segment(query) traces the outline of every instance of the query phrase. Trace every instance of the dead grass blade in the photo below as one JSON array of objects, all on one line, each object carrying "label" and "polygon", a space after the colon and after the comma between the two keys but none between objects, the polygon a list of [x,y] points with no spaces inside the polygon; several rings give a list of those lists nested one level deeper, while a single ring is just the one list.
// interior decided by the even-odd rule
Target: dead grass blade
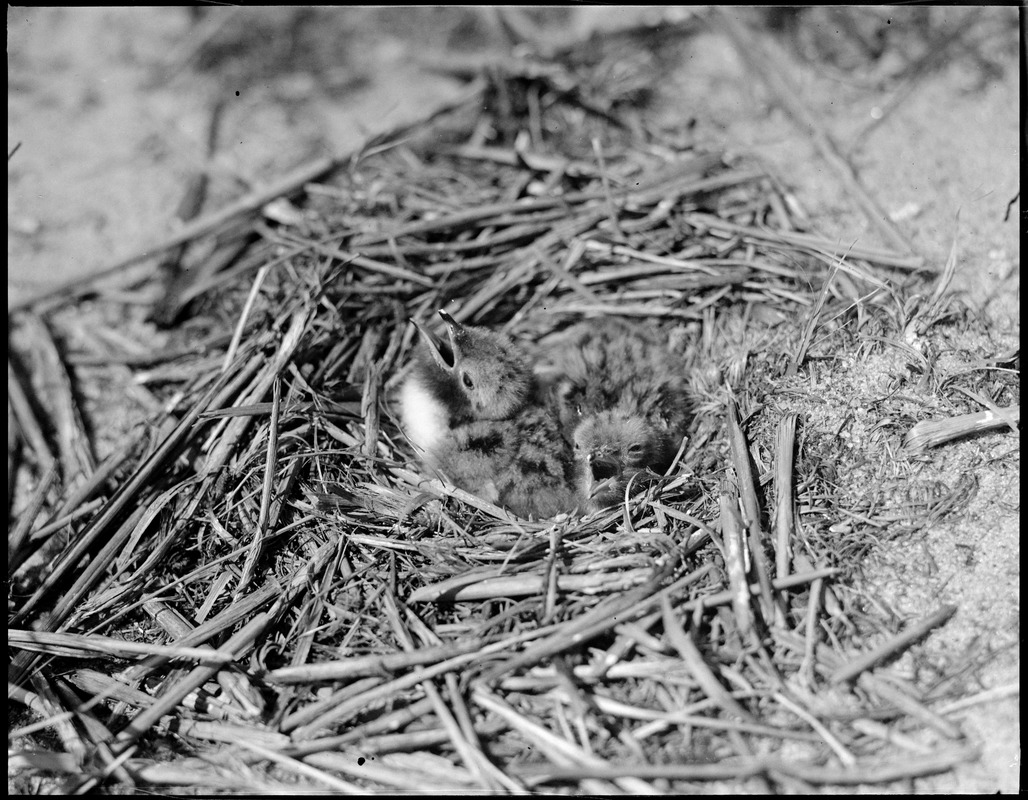
[{"label": "dead grass blade", "polygon": [[1006,427],[1011,427],[1016,431],[1019,424],[1019,403],[1001,409],[970,413],[944,419],[922,421],[913,426],[907,433],[904,439],[904,448],[914,454],[965,437]]},{"label": "dead grass blade", "polygon": [[270,510],[274,486],[275,471],[278,454],[278,435],[280,419],[281,392],[279,379],[272,381],[272,405],[264,476],[259,515],[255,529],[253,541],[250,546],[235,593],[235,599],[239,598],[248,586],[253,576],[257,561],[261,554],[268,528]]},{"label": "dead grass blade", "polygon": [[962,740],[964,735],[960,728],[923,704],[909,691],[904,691],[893,682],[869,673],[863,673],[858,680],[858,685],[863,689],[871,692],[887,702],[891,703],[912,717],[919,720],[948,738],[954,740]]},{"label": "dead grass blade", "polygon": [[172,659],[198,660],[220,664],[228,663],[232,658],[209,649],[160,646],[146,643],[120,640],[102,636],[13,630],[8,629],[8,643],[16,648],[51,655],[86,658],[99,653],[107,654],[119,658],[129,658],[142,654],[153,654]]},{"label": "dead grass blade", "polygon": [[741,757],[715,764],[633,764],[596,766],[592,768],[576,767],[524,766],[518,772],[527,779],[535,777],[534,783],[557,780],[572,780],[587,775],[607,780],[623,776],[632,776],[650,780],[711,781],[730,781],[761,775],[792,777],[813,785],[839,785],[843,786],[878,785],[946,772],[961,763],[976,760],[979,752],[973,748],[953,748],[920,758],[907,757],[850,769],[841,769],[795,760],[788,761],[761,756],[745,758]]},{"label": "dead grass blade", "polygon": [[337,793],[346,794],[364,794],[365,790],[360,785],[338,779],[331,775],[310,765],[291,758],[243,737],[236,742],[239,746],[304,777],[309,778]]},{"label": "dead grass blade", "polygon": [[744,526],[748,532],[749,544],[748,554],[752,561],[752,569],[761,588],[761,618],[768,622],[785,612],[777,601],[772,590],[770,571],[765,554],[764,534],[760,501],[757,492],[757,485],[754,477],[746,438],[735,402],[731,401],[728,407],[727,420],[728,434],[737,481]]},{"label": "dead grass blade", "polygon": [[[560,766],[568,766],[573,765],[595,767],[603,767],[603,762],[595,757],[591,756],[569,741],[552,733],[541,726],[528,719],[481,685],[472,691],[472,699],[482,708],[498,716],[533,743],[540,753]],[[617,778],[613,781],[623,790],[633,793],[652,793],[653,788],[629,778]],[[602,784],[598,783],[595,788],[604,788]]]},{"label": "dead grass blade", "polygon": [[482,646],[482,642],[455,642],[431,648],[420,648],[411,652],[353,657],[339,662],[327,661],[316,664],[308,664],[279,668],[266,674],[266,680],[283,684],[307,684],[322,681],[337,681],[401,671],[411,667],[440,662],[478,651]]},{"label": "dead grass blade", "polygon": [[933,629],[946,623],[957,611],[956,606],[949,605],[941,608],[934,613],[910,626],[900,634],[836,670],[830,678],[831,683],[838,684],[852,680],[887,659],[895,657],[929,633]]},{"label": "dead grass blade", "polygon": [[35,488],[26,508],[22,512],[14,528],[9,534],[8,548],[9,558],[9,576],[28,555],[22,552],[31,527],[45,504],[48,494],[58,476],[58,463],[54,460]]},{"label": "dead grass blade", "polygon": [[783,579],[788,575],[793,556],[792,544],[795,528],[795,513],[796,503],[793,478],[796,426],[798,415],[791,413],[784,416],[779,422],[776,443],[775,478],[776,501],[775,506],[775,519],[776,541],[775,551],[776,565],[775,574],[777,579]]},{"label": "dead grass blade", "polygon": [[32,360],[32,371],[37,387],[37,398],[39,407],[47,410],[50,424],[54,430],[65,483],[70,486],[95,470],[95,456],[83,422],[67,368],[45,321],[31,312],[18,315],[18,327],[30,343],[29,350]]},{"label": "dead grass blade", "polygon": [[742,641],[751,644],[758,638],[753,611],[750,601],[751,594],[747,576],[745,537],[743,525],[738,512],[738,496],[734,488],[726,482],[722,487],[720,499],[720,524],[724,556],[731,588],[729,593],[736,625]]},{"label": "dead grass blade", "polygon": [[756,723],[755,718],[727,692],[707,664],[691,636],[681,628],[666,597],[662,597],[662,608],[664,629],[683,661],[706,695],[724,709],[745,722]]},{"label": "dead grass blade", "polygon": [[34,412],[28,395],[19,380],[9,357],[8,362],[8,397],[9,409],[17,423],[19,436],[24,440],[34,454],[36,462],[43,471],[48,470],[51,464],[57,461],[44,435],[40,424]]},{"label": "dead grass blade", "polygon": [[691,224],[702,230],[710,230],[739,235],[748,241],[779,244],[798,248],[823,257],[830,263],[845,257],[866,261],[887,267],[909,271],[922,271],[926,269],[923,258],[919,256],[910,256],[892,251],[858,245],[855,241],[847,246],[815,234],[751,227],[725,220],[715,215],[693,212],[683,217]]}]

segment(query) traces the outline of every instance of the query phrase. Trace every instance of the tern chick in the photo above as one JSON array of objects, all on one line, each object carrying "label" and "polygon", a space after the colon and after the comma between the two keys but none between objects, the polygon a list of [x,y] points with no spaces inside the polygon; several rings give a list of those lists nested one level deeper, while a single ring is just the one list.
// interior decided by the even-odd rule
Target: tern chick
[{"label": "tern chick", "polygon": [[445,312],[439,311],[447,326],[448,342],[443,341],[415,322],[421,340],[411,374],[401,388],[400,397],[401,420],[407,436],[421,456],[431,462],[435,448],[448,437],[453,427],[478,420],[496,420],[510,418],[529,402],[536,385],[524,355],[513,341],[488,329],[462,325]]},{"label": "tern chick", "polygon": [[663,472],[673,460],[689,420],[682,361],[661,338],[660,333],[617,320],[584,321],[548,343],[548,353],[540,372],[550,380],[550,394],[556,404],[565,435],[575,444],[576,480],[582,506],[589,512],[620,501],[631,478],[650,471]]},{"label": "tern chick", "polygon": [[582,509],[591,512],[618,503],[624,498],[625,489],[635,477],[665,470],[675,455],[671,450],[671,439],[665,429],[654,425],[641,415],[617,410],[605,410],[584,417],[572,433],[576,463],[576,487]]},{"label": "tern chick", "polygon": [[456,426],[448,440],[435,452],[436,466],[456,484],[522,516],[540,518],[574,510],[578,495],[575,485],[575,467],[570,449],[562,434],[554,409],[535,404],[524,407],[514,418],[506,420],[483,420]]},{"label": "tern chick", "polygon": [[438,312],[447,324],[448,342],[443,341],[415,323],[422,340],[415,364],[400,393],[401,420],[406,433],[425,464],[446,474],[456,485],[525,516],[548,516],[575,508],[571,448],[562,436],[556,409],[540,400],[535,377],[522,350],[512,339],[483,328],[462,325],[443,311]]}]

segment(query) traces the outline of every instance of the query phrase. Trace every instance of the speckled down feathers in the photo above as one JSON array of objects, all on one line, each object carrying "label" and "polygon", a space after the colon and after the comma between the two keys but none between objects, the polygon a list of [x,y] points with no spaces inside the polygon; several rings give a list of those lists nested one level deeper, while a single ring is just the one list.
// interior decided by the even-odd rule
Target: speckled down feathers
[{"label": "speckled down feathers", "polygon": [[422,461],[451,480],[456,485],[524,516],[544,517],[575,509],[576,501],[571,446],[562,435],[556,408],[541,394],[524,353],[513,340],[487,329],[460,325],[447,317],[451,351],[420,328],[422,341],[413,369],[400,393],[402,423]]},{"label": "speckled down feathers", "polygon": [[573,484],[574,470],[570,447],[563,438],[554,410],[542,406],[528,405],[512,419],[473,422],[455,427],[445,444],[434,453],[434,464],[457,485],[506,507],[523,516],[547,517],[574,509],[577,503]]},{"label": "speckled down feathers", "polygon": [[593,510],[620,501],[628,481],[644,472],[662,472],[669,466],[686,431],[690,416],[683,361],[660,336],[660,331],[614,319],[583,321],[543,344],[540,372],[548,377],[548,392],[557,408],[564,435],[575,444],[577,486],[584,509]]}]

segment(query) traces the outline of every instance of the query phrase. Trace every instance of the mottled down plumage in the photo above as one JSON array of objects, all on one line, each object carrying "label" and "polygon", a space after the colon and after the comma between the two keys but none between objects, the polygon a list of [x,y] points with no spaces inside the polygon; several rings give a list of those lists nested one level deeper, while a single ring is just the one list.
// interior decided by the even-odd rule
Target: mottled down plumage
[{"label": "mottled down plumage", "polygon": [[685,388],[684,364],[657,331],[614,319],[584,321],[542,343],[537,371],[547,384],[552,403],[556,406],[564,435],[573,442],[576,465],[575,479],[581,507],[590,511],[620,502],[631,479],[664,471],[671,464],[687,428],[690,415]]},{"label": "mottled down plumage", "polygon": [[422,340],[411,372],[400,393],[400,416],[405,432],[425,465],[444,474],[456,485],[524,516],[544,517],[575,509],[576,501],[573,461],[570,444],[564,439],[555,408],[544,400],[523,350],[510,338],[483,328],[462,325],[444,312],[439,312],[447,325],[448,343],[416,324]]},{"label": "mottled down plumage", "polygon": [[452,430],[452,435],[435,453],[436,466],[457,485],[476,493],[523,516],[546,517],[573,510],[576,505],[571,454],[552,411],[540,406],[527,406],[510,420],[484,420],[459,425]]}]

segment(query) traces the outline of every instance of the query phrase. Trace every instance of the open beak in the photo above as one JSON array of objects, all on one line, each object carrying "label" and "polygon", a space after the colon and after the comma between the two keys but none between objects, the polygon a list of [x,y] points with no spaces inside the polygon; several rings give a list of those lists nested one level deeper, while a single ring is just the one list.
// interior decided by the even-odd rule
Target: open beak
[{"label": "open beak", "polygon": [[613,479],[620,475],[621,471],[621,466],[617,459],[607,456],[594,454],[589,457],[589,466],[592,476],[595,481],[600,481]]},{"label": "open beak", "polygon": [[449,314],[443,310],[439,310],[437,314],[446,322],[452,352],[454,356],[455,365],[459,362],[462,354],[467,352],[468,340],[468,334],[465,328]]},{"label": "open beak", "polygon": [[[456,349],[452,346],[454,339],[452,327],[449,331],[450,344],[446,342],[411,318],[411,323],[415,326],[431,356],[441,369],[450,373],[454,372],[457,364]],[[450,325],[450,319],[446,323]]]},{"label": "open beak", "polygon": [[606,495],[616,490],[622,472],[620,463],[614,458],[600,454],[592,453],[585,458],[585,481],[588,494],[591,499],[599,496]]},{"label": "open beak", "polygon": [[447,326],[447,330],[450,345],[449,350],[452,355],[452,370],[456,370],[465,354],[469,351],[469,338],[468,333],[462,324],[456,321],[450,314],[440,309],[437,314],[443,319]]}]

